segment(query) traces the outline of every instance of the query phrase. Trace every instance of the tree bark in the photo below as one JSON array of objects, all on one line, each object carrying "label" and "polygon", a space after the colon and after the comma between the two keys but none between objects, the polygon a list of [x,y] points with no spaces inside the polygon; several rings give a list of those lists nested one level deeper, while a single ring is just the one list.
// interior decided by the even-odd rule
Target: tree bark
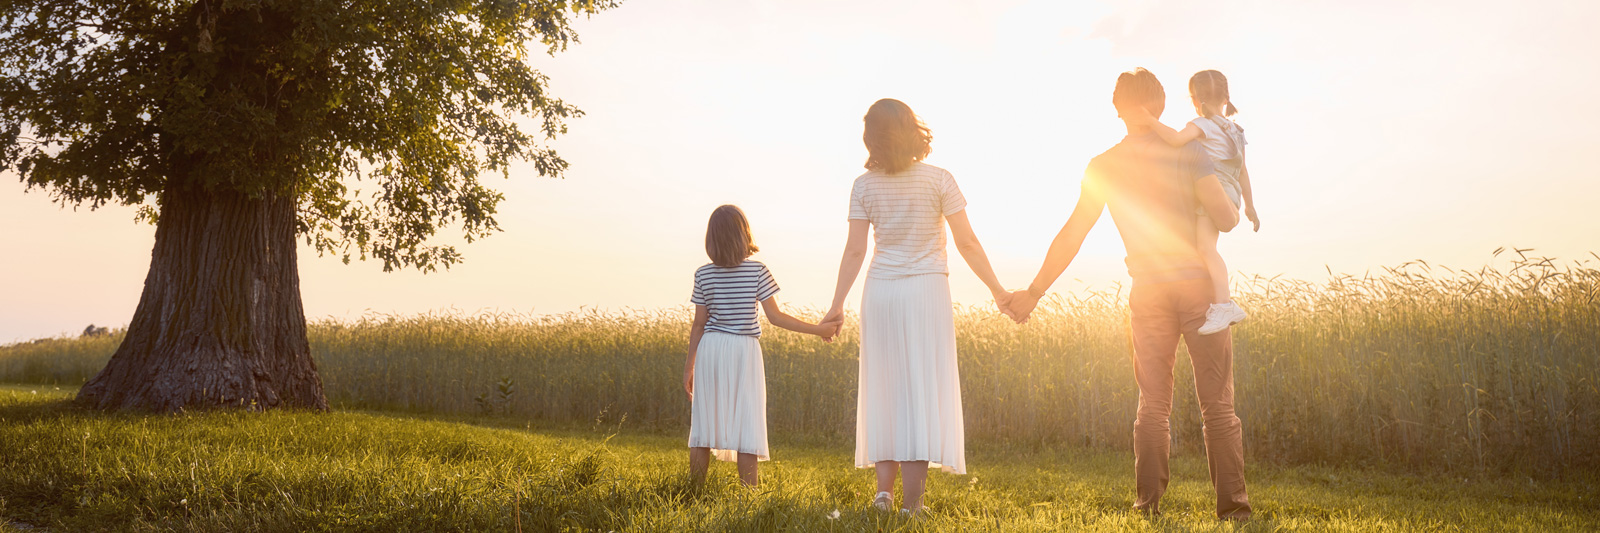
[{"label": "tree bark", "polygon": [[296,246],[296,206],[292,196],[269,195],[253,198],[241,193],[170,189],[162,194],[155,244],[143,294],[124,340],[105,368],[81,389],[76,400],[82,405],[102,409],[130,409],[174,412],[186,409],[227,407],[259,410],[283,406],[327,410],[321,379],[310,355],[298,277]]}]

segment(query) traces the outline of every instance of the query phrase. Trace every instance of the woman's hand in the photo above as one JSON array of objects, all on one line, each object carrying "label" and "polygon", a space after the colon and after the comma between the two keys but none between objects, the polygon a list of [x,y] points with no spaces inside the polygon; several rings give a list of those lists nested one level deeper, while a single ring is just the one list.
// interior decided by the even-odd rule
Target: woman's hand
[{"label": "woman's hand", "polygon": [[1014,298],[1012,293],[1004,291],[992,292],[996,305],[1000,312],[1004,315],[1019,323],[1023,321],[1011,311],[1011,306]]},{"label": "woman's hand", "polygon": [[829,310],[819,322],[819,324],[833,323],[842,324],[843,320],[843,312],[842,308],[835,306]]},{"label": "woman's hand", "polygon": [[1029,290],[1025,289],[1014,292],[1010,301],[1008,317],[1009,315],[1019,324],[1026,322],[1039,301],[1039,298],[1032,296]]},{"label": "woman's hand", "polygon": [[684,387],[686,392],[691,400],[693,396],[694,376],[693,360],[691,359],[684,372]]},{"label": "woman's hand", "polygon": [[1253,204],[1245,206],[1245,214],[1248,220],[1252,222],[1253,227],[1253,231],[1259,232],[1260,222]]},{"label": "woman's hand", "polygon": [[834,337],[836,337],[842,329],[843,319],[842,312],[829,318],[825,315],[824,319],[817,324],[819,331],[817,335],[826,342],[832,342]]}]

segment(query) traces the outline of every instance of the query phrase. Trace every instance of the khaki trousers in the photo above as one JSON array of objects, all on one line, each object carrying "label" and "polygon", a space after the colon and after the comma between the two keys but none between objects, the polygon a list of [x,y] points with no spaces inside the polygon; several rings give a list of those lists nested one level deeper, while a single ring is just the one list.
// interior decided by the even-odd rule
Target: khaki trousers
[{"label": "khaki trousers", "polygon": [[1230,330],[1204,336],[1195,331],[1203,324],[1213,293],[1209,278],[1159,283],[1135,284],[1130,294],[1131,326],[1134,348],[1134,368],[1140,392],[1134,435],[1136,490],[1135,509],[1157,514],[1169,480],[1170,416],[1174,386],[1174,365],[1180,336],[1187,344],[1192,362],[1195,383],[1203,421],[1204,437],[1211,481],[1216,494],[1218,518],[1247,519],[1251,512],[1245,485],[1241,422],[1235,414],[1233,399],[1233,355]]}]

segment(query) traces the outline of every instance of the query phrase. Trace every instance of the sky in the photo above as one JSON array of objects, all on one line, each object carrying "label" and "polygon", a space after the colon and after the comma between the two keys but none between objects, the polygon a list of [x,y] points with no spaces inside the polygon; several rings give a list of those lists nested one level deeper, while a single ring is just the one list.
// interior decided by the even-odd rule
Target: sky
[{"label": "sky", "polygon": [[[301,247],[301,288],[308,318],[351,319],[370,313],[640,311],[687,306],[694,269],[708,261],[702,248],[706,219],[715,207],[729,202],[743,207],[786,304],[819,308],[829,302],[845,236],[850,183],[862,172],[861,117],[874,100],[890,96],[908,103],[934,131],[930,164],[951,170],[969,201],[969,217],[1005,286],[1026,287],[1075,201],[1085,164],[1126,134],[1109,101],[1117,73],[1139,66],[1152,70],[1167,87],[1165,123],[1178,127],[1195,116],[1186,91],[1188,76],[1206,68],[1224,72],[1250,143],[1248,158],[1262,229],[1224,234],[1219,248],[1234,273],[1325,280],[1330,272],[1360,274],[1416,259],[1467,269],[1489,264],[1497,247],[1535,248],[1534,254],[1576,260],[1598,251],[1600,175],[1594,156],[1600,122],[1599,2],[1107,1],[633,0],[576,24],[582,42],[555,56],[532,59],[552,80],[553,93],[587,112],[552,146],[572,164],[563,179],[543,178],[525,164],[494,185],[507,196],[498,217],[504,232],[460,248],[467,260],[447,271],[382,273],[381,262],[343,264]],[[133,207],[65,208],[6,172],[0,182],[0,343],[80,332],[86,325],[125,326],[135,309],[149,262],[155,227],[134,222]],[[1054,291],[1085,291],[1126,285],[1121,244],[1105,216]],[[988,292],[952,251],[952,289],[958,303],[985,304]]]}]

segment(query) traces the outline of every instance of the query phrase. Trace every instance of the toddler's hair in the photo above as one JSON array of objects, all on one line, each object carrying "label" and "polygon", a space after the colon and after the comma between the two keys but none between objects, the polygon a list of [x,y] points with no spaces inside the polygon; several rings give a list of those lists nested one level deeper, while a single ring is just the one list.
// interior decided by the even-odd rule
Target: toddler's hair
[{"label": "toddler's hair", "polygon": [[708,224],[705,243],[707,254],[715,265],[723,267],[732,267],[740,265],[744,260],[759,250],[753,241],[748,221],[741,209],[733,205],[722,205],[715,209],[711,215]]},{"label": "toddler's hair", "polygon": [[[1231,117],[1237,113],[1237,109],[1233,104],[1229,95],[1229,90],[1226,77],[1217,70],[1203,70],[1193,75],[1189,82],[1189,89],[1193,97],[1199,101],[1201,113],[1205,116],[1220,114]],[[1223,102],[1227,102],[1224,108],[1215,107]]]},{"label": "toddler's hair", "polygon": [[906,104],[898,100],[885,98],[874,103],[864,117],[864,126],[863,140],[869,152],[869,157],[864,166],[866,169],[892,174],[909,168],[913,162],[922,160],[930,153],[931,132]]}]

